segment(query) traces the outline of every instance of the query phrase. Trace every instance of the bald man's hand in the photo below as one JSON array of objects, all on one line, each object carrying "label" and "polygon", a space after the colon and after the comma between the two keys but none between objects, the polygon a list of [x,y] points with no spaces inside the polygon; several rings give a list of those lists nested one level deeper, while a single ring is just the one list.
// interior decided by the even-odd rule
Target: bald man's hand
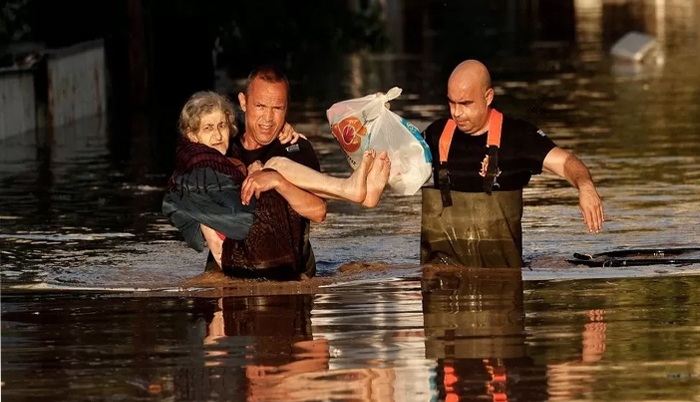
[{"label": "bald man's hand", "polygon": [[579,205],[584,221],[590,233],[598,233],[602,228],[604,220],[604,210],[600,196],[594,186],[587,186],[579,188]]}]

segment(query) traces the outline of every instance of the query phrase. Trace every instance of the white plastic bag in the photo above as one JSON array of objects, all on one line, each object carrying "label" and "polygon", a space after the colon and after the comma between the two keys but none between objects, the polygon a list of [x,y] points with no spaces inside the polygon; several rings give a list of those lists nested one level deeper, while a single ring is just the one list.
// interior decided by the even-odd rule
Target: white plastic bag
[{"label": "white plastic bag", "polygon": [[392,191],[401,195],[414,195],[431,176],[432,170],[432,159],[430,151],[419,130],[406,120],[386,108],[385,103],[397,98],[403,92],[400,88],[394,87],[381,97],[375,94],[336,103],[327,110],[327,116],[332,132],[346,154],[348,162],[354,170],[358,167],[365,149],[374,149],[377,153],[386,150],[391,162],[391,168],[388,184]]}]

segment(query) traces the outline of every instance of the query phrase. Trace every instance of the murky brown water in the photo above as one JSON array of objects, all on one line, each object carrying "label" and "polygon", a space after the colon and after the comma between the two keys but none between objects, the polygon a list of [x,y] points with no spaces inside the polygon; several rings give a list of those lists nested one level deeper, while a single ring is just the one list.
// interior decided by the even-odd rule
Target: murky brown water
[{"label": "murky brown water", "polygon": [[700,277],[522,282],[518,271],[425,272],[422,278],[361,282],[317,290],[315,294],[202,297],[160,294],[143,297],[97,293],[3,293],[2,394],[8,400],[146,400],[355,401],[506,400],[530,401],[611,400],[695,400],[700,389],[700,355],[698,351],[700,315]]},{"label": "murky brown water", "polygon": [[[529,57],[500,57],[491,62],[499,109],[534,121],[559,145],[578,154],[590,168],[604,201],[607,218],[602,233],[588,234],[578,213],[576,192],[563,181],[548,175],[535,177],[525,192],[524,254],[531,267],[520,272],[422,272],[418,266],[420,196],[398,197],[388,193],[372,211],[331,200],[327,222],[312,227],[312,240],[322,276],[309,283],[279,288],[259,284],[212,290],[202,282],[182,290],[179,285],[202,272],[205,255],[190,251],[159,212],[164,183],[169,173],[167,153],[146,136],[152,125],[144,115],[127,128],[96,118],[48,134],[15,137],[0,143],[0,275],[2,282],[2,395],[9,400],[369,400],[373,401],[542,400],[697,400],[699,381],[700,278],[697,265],[608,268],[573,267],[564,260],[576,252],[594,253],[624,247],[700,246],[700,20],[700,7],[668,0],[665,64],[637,69],[611,62],[605,53],[610,43],[597,41],[601,22],[596,10],[580,8],[576,50],[553,48],[546,43],[533,46]],[[290,118],[299,132],[307,133],[319,154],[324,170],[346,176],[350,169],[328,129],[323,111],[334,101],[400,85],[405,93],[391,107],[421,128],[447,112],[440,68],[419,58],[355,57],[330,77],[342,77],[341,89],[329,90],[327,99],[296,97]],[[361,262],[369,261],[378,268],[368,271]]]}]

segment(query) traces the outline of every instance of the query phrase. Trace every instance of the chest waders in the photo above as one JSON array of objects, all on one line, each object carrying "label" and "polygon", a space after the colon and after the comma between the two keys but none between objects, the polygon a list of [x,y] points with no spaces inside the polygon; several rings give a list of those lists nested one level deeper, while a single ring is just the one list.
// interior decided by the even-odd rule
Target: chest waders
[{"label": "chest waders", "polygon": [[440,168],[436,179],[439,189],[423,188],[422,193],[421,256],[421,264],[440,264],[459,265],[477,268],[522,268],[522,245],[521,222],[523,209],[522,190],[491,192],[500,171],[498,164],[498,152],[500,145],[503,115],[495,109],[491,109],[486,153],[480,173],[484,180],[484,193],[472,193],[451,191],[448,154],[456,126],[455,120],[448,120],[439,140]]}]

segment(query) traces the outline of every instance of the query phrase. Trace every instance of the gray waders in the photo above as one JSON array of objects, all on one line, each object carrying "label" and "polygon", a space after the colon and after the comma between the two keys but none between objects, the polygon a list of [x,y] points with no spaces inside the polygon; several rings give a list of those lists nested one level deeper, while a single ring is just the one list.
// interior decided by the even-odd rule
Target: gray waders
[{"label": "gray waders", "polygon": [[424,188],[422,192],[421,263],[460,265],[471,267],[505,268],[509,267],[518,268],[522,267],[521,219],[522,215],[522,191],[495,192],[490,196],[483,193],[472,193],[452,192],[453,206],[443,208],[440,190]]},{"label": "gray waders", "polygon": [[522,245],[521,222],[523,209],[522,190],[492,192],[492,188],[500,172],[498,168],[498,153],[503,115],[492,108],[490,119],[487,144],[488,148],[480,173],[484,178],[484,193],[473,193],[450,191],[451,186],[447,161],[447,156],[456,124],[453,120],[449,120],[440,138],[440,151],[441,167],[436,181],[439,189],[426,188],[422,189],[421,260],[421,264],[440,264],[459,265],[476,268],[522,268]]}]

